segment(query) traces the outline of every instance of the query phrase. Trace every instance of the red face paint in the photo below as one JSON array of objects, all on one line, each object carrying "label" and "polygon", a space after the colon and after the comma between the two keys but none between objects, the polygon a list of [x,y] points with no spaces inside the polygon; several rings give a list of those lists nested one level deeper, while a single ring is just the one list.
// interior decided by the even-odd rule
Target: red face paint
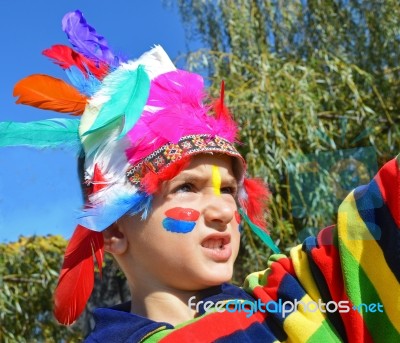
[{"label": "red face paint", "polygon": [[187,208],[176,207],[171,209],[170,209],[165,212],[165,216],[173,219],[187,221],[197,221],[200,215],[201,214],[197,211],[193,209]]},{"label": "red face paint", "polygon": [[235,211],[235,218],[238,224],[239,223],[240,225],[241,221],[241,218],[239,213],[237,212],[239,211]]}]

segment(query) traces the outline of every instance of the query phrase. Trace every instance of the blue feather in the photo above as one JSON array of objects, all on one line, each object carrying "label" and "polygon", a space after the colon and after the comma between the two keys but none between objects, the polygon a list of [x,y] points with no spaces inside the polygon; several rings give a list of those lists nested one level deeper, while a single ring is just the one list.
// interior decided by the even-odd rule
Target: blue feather
[{"label": "blue feather", "polygon": [[102,83],[95,77],[91,74],[89,70],[87,70],[87,77],[83,74],[81,70],[74,66],[69,67],[71,68],[65,70],[68,77],[73,86],[78,89],[79,92],[86,95],[90,97],[98,91]]},{"label": "blue feather", "polygon": [[116,199],[113,203],[107,205],[91,208],[84,208],[78,218],[78,224],[94,231],[100,232],[106,229],[120,218],[126,214],[133,215],[137,214],[143,211],[142,215],[142,219],[146,219],[151,207],[152,197],[142,192],[136,192],[138,193]]},{"label": "blue feather", "polygon": [[118,138],[122,138],[135,124],[139,118],[147,101],[150,89],[150,80],[142,65],[135,70],[118,69],[103,80],[104,87],[110,89],[110,98],[108,102],[103,105],[95,121],[89,130],[84,133],[84,136],[94,132],[106,126],[120,117],[124,116],[124,126]]},{"label": "blue feather", "polygon": [[51,148],[64,147],[78,150],[80,148],[81,144],[79,137],[78,130],[80,119],[49,119],[45,120],[25,123],[19,122],[0,122],[0,147],[11,146],[25,146],[37,148]]}]

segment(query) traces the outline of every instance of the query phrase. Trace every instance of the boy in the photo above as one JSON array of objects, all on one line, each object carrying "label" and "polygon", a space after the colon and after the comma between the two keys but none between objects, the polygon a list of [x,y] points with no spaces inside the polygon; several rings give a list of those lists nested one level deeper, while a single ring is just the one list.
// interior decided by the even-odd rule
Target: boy
[{"label": "boy", "polygon": [[[79,10],[64,16],[63,27],[76,51],[55,45],[45,53],[72,73],[71,81],[79,91],[43,75],[31,76],[19,82],[14,90],[20,102],[42,108],[83,115],[81,120],[64,121],[62,127],[76,129],[76,144],[82,146],[85,156],[85,181],[88,199],[67,249],[59,282],[55,295],[55,316],[62,324],[72,324],[84,308],[93,286],[94,255],[101,271],[103,249],[113,254],[128,280],[133,301],[110,309],[99,309],[95,311],[96,326],[87,342],[223,342],[326,341],[339,342],[397,341],[400,336],[399,268],[400,178],[398,159],[389,162],[369,185],[358,189],[349,195],[340,208],[337,226],[324,229],[317,238],[311,237],[290,252],[290,258],[281,255],[263,229],[263,203],[268,191],[259,181],[246,178],[246,164],[235,148],[236,126],[223,103],[223,96],[212,104],[206,105],[201,77],[175,68],[163,50],[157,46],[137,60],[125,62],[108,48],[107,44],[85,20]],[[229,284],[239,247],[241,219],[247,221],[251,227],[277,254],[271,256],[267,270],[247,276],[243,289]],[[70,134],[64,136],[58,126],[54,141],[15,141],[34,146],[72,143]],[[62,104],[45,97],[44,83],[63,89],[68,95]]]}]

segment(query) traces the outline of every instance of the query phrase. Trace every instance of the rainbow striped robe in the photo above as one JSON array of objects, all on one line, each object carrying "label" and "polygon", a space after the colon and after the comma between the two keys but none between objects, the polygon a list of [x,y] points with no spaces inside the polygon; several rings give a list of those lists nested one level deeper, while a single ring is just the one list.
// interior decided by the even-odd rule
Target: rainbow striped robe
[{"label": "rainbow striped robe", "polygon": [[[230,302],[231,306],[219,313],[215,308],[206,312],[200,305],[199,317],[174,327],[167,323],[160,323],[129,313],[130,306],[95,310],[96,327],[86,342],[162,342],[166,343],[187,342],[349,342],[400,342],[400,155],[383,167],[368,185],[359,187],[349,194],[339,208],[337,225],[322,230],[317,237],[310,237],[302,244],[292,249],[289,257],[277,254],[270,257],[267,270],[248,275],[242,288],[226,284],[210,290],[202,301]],[[270,307],[270,311],[257,311],[253,313],[243,310],[232,311],[234,299],[249,307],[252,302],[280,306]],[[296,301],[300,304],[295,308],[281,304]],[[319,308],[315,306],[319,301],[327,305]]]}]

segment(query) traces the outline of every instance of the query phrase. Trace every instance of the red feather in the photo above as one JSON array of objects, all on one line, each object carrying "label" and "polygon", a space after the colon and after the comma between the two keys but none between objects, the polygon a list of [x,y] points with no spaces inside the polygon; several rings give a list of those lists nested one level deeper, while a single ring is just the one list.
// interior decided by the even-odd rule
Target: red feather
[{"label": "red feather", "polygon": [[220,98],[215,100],[214,103],[214,110],[217,118],[224,117],[231,120],[231,115],[228,108],[225,106],[224,99],[224,92],[225,88],[224,81],[221,81],[220,94]]},{"label": "red feather", "polygon": [[67,247],[59,280],[54,297],[55,306],[53,311],[56,318],[61,324],[70,325],[77,319],[84,309],[93,289],[94,281],[94,255],[96,256],[97,264],[101,275],[102,268],[104,247],[103,236],[101,232],[92,231],[82,226],[78,225]]},{"label": "red feather", "polygon": [[190,162],[190,156],[184,156],[184,157],[168,166],[160,171],[161,172],[156,173],[149,168],[146,170],[144,166],[143,175],[141,182],[141,186],[144,191],[149,194],[153,194],[160,189],[162,182],[173,179],[176,176],[187,167]]},{"label": "red feather", "polygon": [[94,167],[94,173],[92,182],[93,184],[93,193],[95,193],[107,186],[106,180],[99,167],[97,163],[96,163]]},{"label": "red feather", "polygon": [[244,179],[244,188],[248,196],[246,200],[241,200],[242,204],[241,204],[246,211],[248,216],[253,223],[268,232],[266,229],[266,222],[264,214],[267,210],[267,204],[266,204],[270,194],[268,188],[261,179]]},{"label": "red feather", "polygon": [[219,99],[214,100],[213,105],[214,112],[217,119],[223,118],[226,123],[225,125],[235,132],[237,131],[237,125],[235,121],[234,122],[233,117],[227,106],[226,107],[224,97],[225,89],[225,85],[223,79],[221,82],[220,92],[220,96]]},{"label": "red feather", "polygon": [[97,63],[86,57],[77,52],[71,48],[67,46],[63,45],[53,45],[52,47],[43,51],[42,54],[53,60],[53,62],[61,67],[61,68],[66,69],[70,68],[71,66],[75,66],[84,73],[85,77],[88,75],[87,70],[89,70],[97,79],[102,80],[108,73],[108,67],[105,63],[99,62]]},{"label": "red feather", "polygon": [[15,85],[13,95],[19,97],[16,102],[18,105],[19,103],[47,110],[51,110],[63,113],[68,113],[74,115],[79,115],[83,113],[85,109],[87,101],[87,97],[81,94],[74,88],[62,80],[47,75],[39,74],[33,74],[21,80]]}]

